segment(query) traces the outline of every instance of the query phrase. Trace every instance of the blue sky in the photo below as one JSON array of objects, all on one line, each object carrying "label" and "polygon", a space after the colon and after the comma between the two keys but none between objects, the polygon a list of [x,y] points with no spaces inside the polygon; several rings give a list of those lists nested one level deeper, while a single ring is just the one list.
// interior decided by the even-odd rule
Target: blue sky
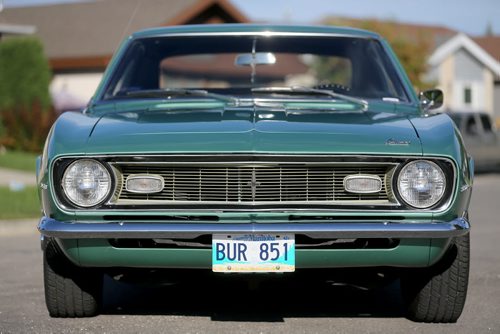
[{"label": "blue sky", "polygon": [[[500,34],[500,0],[477,0],[473,1],[467,0],[403,0],[229,0],[252,20],[283,23],[316,23],[326,16],[331,15],[359,18],[367,18],[390,19],[404,22],[442,25],[474,35],[480,35],[484,33],[489,22],[496,34]],[[4,6],[20,6],[47,3],[79,1],[77,0],[3,0]]]}]

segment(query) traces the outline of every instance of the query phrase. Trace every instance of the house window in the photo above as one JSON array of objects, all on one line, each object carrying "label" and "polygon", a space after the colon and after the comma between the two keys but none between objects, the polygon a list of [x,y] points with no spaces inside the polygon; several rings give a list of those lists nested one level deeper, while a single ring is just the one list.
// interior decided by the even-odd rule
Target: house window
[{"label": "house window", "polygon": [[472,89],[470,87],[466,87],[465,89],[464,87],[464,95],[463,93],[464,99],[464,104],[469,105],[472,103]]}]

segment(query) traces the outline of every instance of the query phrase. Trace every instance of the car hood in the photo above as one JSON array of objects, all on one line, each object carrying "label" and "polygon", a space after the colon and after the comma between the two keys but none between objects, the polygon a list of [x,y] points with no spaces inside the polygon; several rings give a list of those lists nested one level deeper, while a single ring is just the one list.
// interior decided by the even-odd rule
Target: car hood
[{"label": "car hood", "polygon": [[196,109],[172,109],[158,108],[139,111],[116,112],[103,115],[96,124],[86,144],[88,153],[118,154],[147,153],[208,153],[212,152],[231,153],[247,153],[324,154],[328,153],[343,154],[422,154],[422,149],[419,139],[412,124],[405,115],[374,109],[363,112],[353,111],[349,112],[308,109],[263,107],[251,107]]}]

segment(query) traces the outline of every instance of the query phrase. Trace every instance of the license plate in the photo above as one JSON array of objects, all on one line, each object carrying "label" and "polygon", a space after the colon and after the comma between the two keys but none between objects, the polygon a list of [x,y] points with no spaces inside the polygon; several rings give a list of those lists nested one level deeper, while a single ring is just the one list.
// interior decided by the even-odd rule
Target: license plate
[{"label": "license plate", "polygon": [[212,242],[212,270],[215,272],[293,272],[295,269],[295,242],[294,235],[286,234],[281,235],[271,234],[214,234]]}]

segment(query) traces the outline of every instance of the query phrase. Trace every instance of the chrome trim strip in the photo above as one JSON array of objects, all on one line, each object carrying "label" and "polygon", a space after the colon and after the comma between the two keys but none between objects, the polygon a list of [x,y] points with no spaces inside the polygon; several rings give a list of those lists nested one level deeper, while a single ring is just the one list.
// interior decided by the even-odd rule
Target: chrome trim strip
[{"label": "chrome trim strip", "polygon": [[313,238],[446,238],[455,237],[467,234],[470,228],[469,222],[464,218],[460,217],[448,222],[428,222],[424,223],[414,222],[365,222],[307,223],[302,222],[298,223],[195,223],[121,222],[100,223],[84,222],[63,222],[43,216],[38,225],[39,232],[46,236],[65,239],[95,238],[193,238],[207,234],[260,233],[284,233],[303,234]]},{"label": "chrome trim strip", "polygon": [[[354,159],[365,158],[383,159],[418,158],[422,158],[422,154],[411,155],[411,154],[394,155],[354,154],[306,154],[300,153],[296,154],[268,153],[261,153],[243,152],[233,153],[223,152],[201,153],[191,152],[193,153],[185,153],[181,154],[175,153],[170,154],[166,153],[161,153],[157,154],[153,153],[146,153],[139,155],[136,153],[114,153],[89,155],[79,154],[59,154],[52,159],[53,161],[65,158],[98,158],[113,157],[118,158],[123,157],[132,158],[143,157],[147,158],[156,157],[167,157],[176,159],[179,158],[188,158],[190,157],[201,158],[228,157],[235,158],[245,157],[246,158],[250,157],[255,158],[255,157],[284,158],[318,158],[327,159],[323,161],[329,161],[329,159],[350,158]],[[447,160],[452,160],[442,156],[426,155],[427,158]],[[245,160],[235,160],[235,162],[241,162]],[[275,159],[269,162],[276,162]],[[373,163],[373,161],[368,161],[369,163]]]},{"label": "chrome trim strip", "polygon": [[[158,32],[155,34],[147,36],[143,36],[139,33],[132,34],[129,38],[129,43],[136,40],[145,39],[151,39],[165,37],[180,37],[229,36],[255,36],[267,38],[274,37],[317,37],[340,38],[352,38],[366,40],[373,40],[378,42],[388,56],[393,52],[388,50],[388,46],[383,43],[381,37],[376,34],[362,34],[352,33],[348,31],[342,32],[300,32],[280,31],[262,30],[260,31],[219,31],[205,32],[201,31],[195,32],[166,32],[162,33]],[[391,65],[397,73],[398,78],[408,100],[407,102],[414,105],[418,105],[419,101],[415,98],[415,94],[411,94],[408,87],[403,78],[404,74],[399,70],[394,61],[390,60]],[[95,96],[92,102],[99,101],[103,101],[104,89],[100,94]],[[119,63],[118,58],[114,63],[114,67],[109,69],[114,72]],[[107,87],[110,81],[109,77],[105,83],[104,81],[102,87]],[[118,56],[122,58],[124,52]],[[150,33],[155,29],[152,27]],[[270,29],[274,29],[271,25]]]},{"label": "chrome trim strip", "polygon": [[381,206],[397,206],[398,202],[389,202],[385,199],[369,200],[351,200],[309,201],[252,201],[236,202],[214,201],[194,201],[172,200],[148,200],[124,199],[120,199],[112,204],[117,206],[138,205],[152,205],[179,206],[184,205],[199,206],[203,205],[208,206],[213,205],[226,206],[217,208],[216,211],[220,211],[229,210],[229,207],[249,207],[249,210],[253,210],[255,207],[270,206],[281,206],[285,209],[287,205],[314,206],[326,206],[330,207],[339,206],[368,206],[372,205]]},{"label": "chrome trim strip", "polygon": [[[202,153],[193,152],[181,154],[174,153],[170,154],[166,153],[146,153],[139,155],[136,153],[114,153],[89,155],[79,154],[59,154],[52,159],[52,163],[59,159],[74,158],[89,158],[93,159],[102,158],[152,158],[156,157],[167,158],[174,160],[181,158],[208,158],[229,157],[233,159],[246,158],[261,158],[265,157],[274,159],[278,158],[300,158],[304,159],[313,158],[318,158],[325,159],[321,162],[328,162],[332,159],[343,159],[347,158],[356,159],[380,159],[380,163],[390,163],[382,159],[430,159],[454,161],[447,157],[432,155],[414,154],[388,155],[384,154],[380,155],[370,154],[307,154],[300,153],[296,154],[266,153],[241,152],[235,153],[222,152]],[[231,162],[240,163],[249,160],[232,160]],[[368,163],[375,163],[379,161],[364,161]],[[276,160],[271,160],[267,163],[276,163]],[[307,161],[300,161],[299,163],[311,163]],[[251,163],[262,162],[264,161],[251,161]],[[355,161],[351,162],[344,162],[356,164],[358,162]]]},{"label": "chrome trim strip", "polygon": [[141,36],[133,35],[134,40],[155,38],[162,37],[186,37],[209,36],[248,36],[271,37],[320,37],[343,38],[354,38],[365,39],[380,40],[376,35],[361,35],[349,33],[321,32],[294,32],[274,31],[268,30],[260,31],[245,31],[239,32],[235,31],[229,32],[225,31],[217,32],[173,32],[159,33],[148,36]]},{"label": "chrome trim strip", "polygon": [[[154,165],[177,166],[183,166],[187,167],[196,166],[205,166],[214,165],[224,167],[230,167],[236,165],[240,165],[243,167],[267,167],[286,164],[287,165],[326,166],[327,167],[332,165],[347,166],[371,165],[378,166],[382,165],[385,166],[397,166],[399,163],[387,162],[371,162],[367,161],[357,162],[328,162],[324,161],[320,162],[294,161],[244,161],[236,160],[231,162],[217,161],[209,161],[205,162],[201,161],[186,162],[178,161],[164,161],[158,162],[152,161],[143,161],[111,162],[110,165],[123,165],[146,164]],[[147,156],[150,157],[156,157],[154,156]],[[160,157],[164,156],[156,156]]]}]

